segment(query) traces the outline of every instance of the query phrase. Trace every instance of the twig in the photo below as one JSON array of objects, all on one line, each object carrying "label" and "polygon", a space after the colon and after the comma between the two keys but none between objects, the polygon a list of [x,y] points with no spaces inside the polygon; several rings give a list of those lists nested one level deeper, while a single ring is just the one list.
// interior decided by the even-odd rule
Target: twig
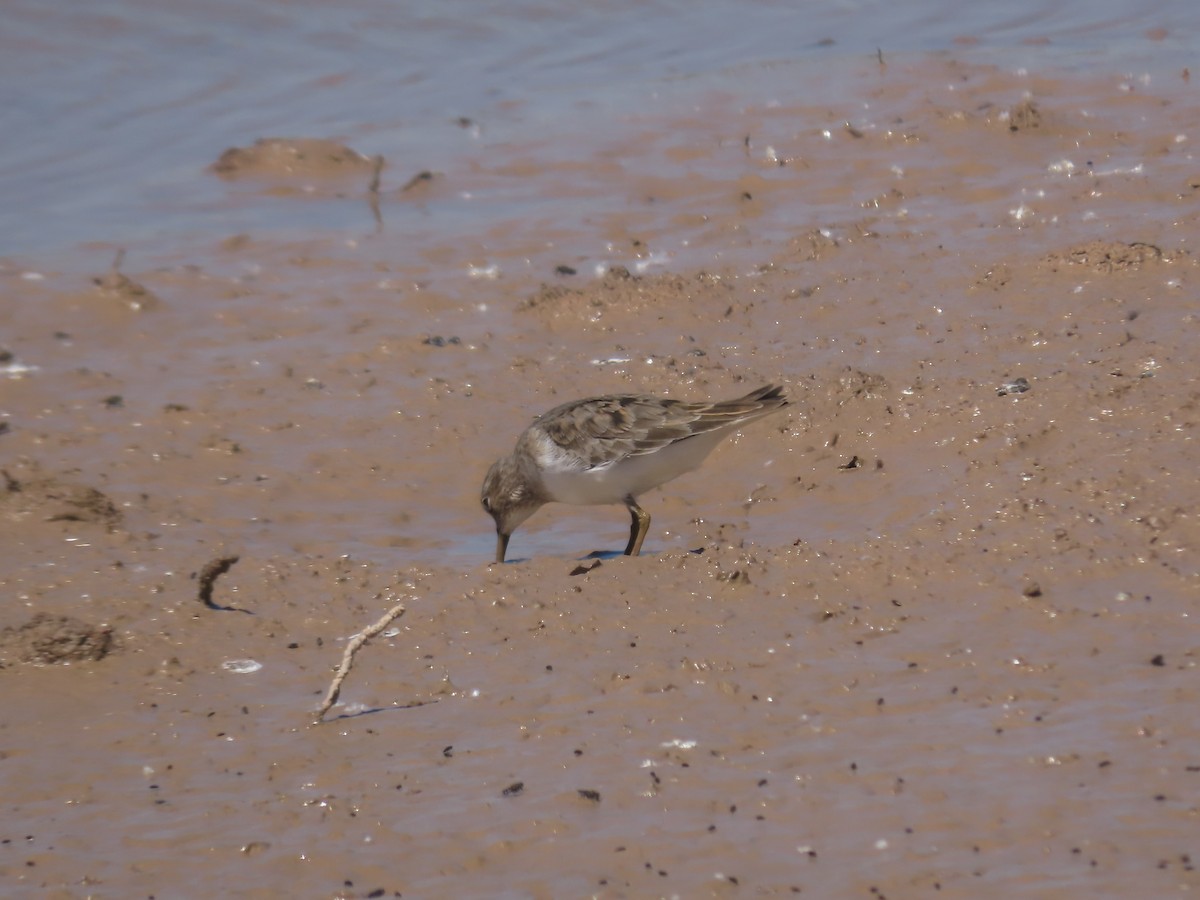
[{"label": "twig", "polygon": [[373,159],[374,168],[372,178],[368,188],[368,202],[376,224],[376,233],[382,231],[383,225],[382,215],[380,207],[380,187],[382,170],[385,164],[385,158],[381,155],[376,155]]},{"label": "twig", "polygon": [[315,716],[313,724],[320,724],[325,714],[337,702],[342,684],[348,675],[357,652],[367,641],[381,632],[393,621],[404,614],[407,608],[402,604],[397,604],[376,622],[351,638],[346,647],[342,659],[324,699]]},{"label": "twig", "polygon": [[377,155],[372,159],[373,165],[373,175],[368,187],[368,193],[378,195],[380,189],[381,175],[385,162],[385,158],[381,155]]}]

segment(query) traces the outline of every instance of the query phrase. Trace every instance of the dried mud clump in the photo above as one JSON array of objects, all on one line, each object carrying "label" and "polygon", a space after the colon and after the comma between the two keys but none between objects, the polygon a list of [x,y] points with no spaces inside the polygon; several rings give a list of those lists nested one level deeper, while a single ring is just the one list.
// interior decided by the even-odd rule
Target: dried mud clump
[{"label": "dried mud clump", "polygon": [[261,138],[248,148],[235,147],[227,149],[212,166],[212,171],[221,176],[231,178],[242,176],[294,176],[315,177],[372,172],[376,162],[347,146],[332,141],[319,139]]},{"label": "dried mud clump", "polygon": [[1094,271],[1105,273],[1136,270],[1147,264],[1172,260],[1158,247],[1149,243],[1137,242],[1128,243],[1099,241],[1079,245],[1064,251],[1052,253],[1043,258],[1042,264],[1054,271],[1065,266],[1083,266]]},{"label": "dried mud clump", "polygon": [[1034,101],[1028,99],[1010,108],[1007,118],[1009,130],[1013,132],[1033,130],[1041,127],[1043,120],[1042,114]]},{"label": "dried mud clump", "polygon": [[0,666],[22,663],[42,665],[50,665],[97,661],[102,659],[115,649],[115,640],[111,627],[104,625],[93,625],[72,617],[37,612],[26,624],[15,627],[8,627],[0,631]]},{"label": "dried mud clump", "polygon": [[563,302],[569,302],[568,298],[577,298],[585,296],[584,291],[560,285],[549,285],[543,284],[537,292],[522,302],[518,308],[522,310],[532,310],[545,309]]},{"label": "dried mud clump", "polygon": [[107,496],[94,488],[62,482],[54,478],[43,478],[21,481],[13,477],[7,472],[2,472],[3,484],[0,488],[0,520],[19,521],[30,519],[51,522],[63,521],[100,524],[112,532],[121,524],[122,514]]}]

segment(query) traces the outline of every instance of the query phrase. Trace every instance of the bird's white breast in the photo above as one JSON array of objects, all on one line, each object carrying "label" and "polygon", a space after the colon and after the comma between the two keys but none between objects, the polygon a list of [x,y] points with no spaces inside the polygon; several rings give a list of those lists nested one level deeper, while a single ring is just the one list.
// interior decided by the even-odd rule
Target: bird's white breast
[{"label": "bird's white breast", "polygon": [[622,503],[627,496],[637,496],[699,466],[728,432],[723,430],[694,436],[646,454],[628,456],[610,464],[593,468],[581,468],[548,438],[538,443],[538,462],[543,485],[555,502],[588,505]]}]

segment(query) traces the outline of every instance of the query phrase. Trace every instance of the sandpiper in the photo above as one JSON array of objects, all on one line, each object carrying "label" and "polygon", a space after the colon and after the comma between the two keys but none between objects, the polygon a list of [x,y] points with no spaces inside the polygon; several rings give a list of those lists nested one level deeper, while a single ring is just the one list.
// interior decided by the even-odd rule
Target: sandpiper
[{"label": "sandpiper", "polygon": [[781,387],[768,384],[740,398],[712,403],[690,402],[645,395],[611,395],[573,401],[559,406],[540,416],[521,434],[512,453],[494,462],[483,482],[481,503],[496,522],[497,540],[496,562],[503,562],[512,533],[541,506],[549,502],[577,504],[625,504],[631,515],[631,531],[624,555],[638,556],[650,524],[650,516],[636,503],[637,496],[699,466],[720,441],[740,427],[789,405]]}]

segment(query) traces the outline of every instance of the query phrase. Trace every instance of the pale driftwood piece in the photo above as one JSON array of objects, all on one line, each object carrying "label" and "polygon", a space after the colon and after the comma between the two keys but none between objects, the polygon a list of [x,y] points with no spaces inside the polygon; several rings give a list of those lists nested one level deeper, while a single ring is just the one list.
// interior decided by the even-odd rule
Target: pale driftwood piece
[{"label": "pale driftwood piece", "polygon": [[376,622],[352,637],[347,644],[342,659],[324,699],[315,716],[314,725],[322,723],[324,716],[337,701],[342,684],[348,675],[357,652],[367,641],[381,632],[396,619],[405,613],[406,609],[403,604],[397,604]]}]

